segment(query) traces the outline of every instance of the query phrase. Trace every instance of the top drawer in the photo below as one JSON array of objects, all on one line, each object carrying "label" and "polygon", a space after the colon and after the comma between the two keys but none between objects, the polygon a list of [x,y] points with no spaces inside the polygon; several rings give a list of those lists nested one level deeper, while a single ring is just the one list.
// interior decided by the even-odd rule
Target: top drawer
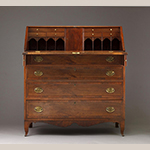
[{"label": "top drawer", "polygon": [[65,30],[65,28],[61,28],[57,27],[55,28],[49,27],[51,28],[47,27],[32,27],[34,28],[29,28],[28,31],[31,32],[64,32]]},{"label": "top drawer", "polygon": [[96,64],[101,65],[124,65],[124,56],[112,55],[80,55],[27,55],[27,65],[33,64],[37,65],[42,64],[40,65],[44,64],[59,65],[66,65],[64,64],[71,65],[89,65],[87,64],[94,65]]}]

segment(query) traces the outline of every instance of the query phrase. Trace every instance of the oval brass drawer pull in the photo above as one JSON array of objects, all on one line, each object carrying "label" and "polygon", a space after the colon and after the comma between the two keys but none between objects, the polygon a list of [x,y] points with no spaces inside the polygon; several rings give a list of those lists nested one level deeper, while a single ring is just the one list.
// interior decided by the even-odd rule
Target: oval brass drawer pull
[{"label": "oval brass drawer pull", "polygon": [[34,111],[40,113],[44,110],[43,109],[41,106],[38,106],[34,108]]},{"label": "oval brass drawer pull", "polygon": [[34,70],[34,75],[37,76],[42,76],[43,74],[43,72],[39,70],[35,71]]},{"label": "oval brass drawer pull", "polygon": [[40,56],[36,56],[34,59],[35,62],[42,62],[43,60],[44,59]]},{"label": "oval brass drawer pull", "polygon": [[110,56],[109,55],[106,59],[106,61],[110,63],[114,61],[116,59],[114,57]]},{"label": "oval brass drawer pull", "polygon": [[106,89],[106,92],[109,93],[114,93],[115,91],[115,89],[111,87],[110,87]]},{"label": "oval brass drawer pull", "polygon": [[115,72],[112,70],[108,71],[106,73],[107,76],[111,76],[115,75]]},{"label": "oval brass drawer pull", "polygon": [[44,90],[42,88],[38,87],[37,86],[34,90],[35,92],[39,94],[43,92]]},{"label": "oval brass drawer pull", "polygon": [[115,108],[113,107],[107,107],[106,110],[108,113],[111,113],[115,111]]}]

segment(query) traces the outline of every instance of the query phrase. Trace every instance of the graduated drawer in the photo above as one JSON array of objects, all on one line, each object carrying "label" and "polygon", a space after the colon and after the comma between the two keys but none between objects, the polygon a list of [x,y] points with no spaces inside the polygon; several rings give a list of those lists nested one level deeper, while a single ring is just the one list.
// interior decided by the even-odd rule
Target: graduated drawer
[{"label": "graduated drawer", "polygon": [[99,66],[81,65],[83,66],[75,65],[62,66],[58,65],[48,66],[44,65],[42,66],[28,65],[27,68],[27,79],[40,79],[59,80],[69,80],[67,79],[74,80],[109,80],[114,79],[118,80],[123,78],[123,68],[120,66],[115,67],[113,66]]},{"label": "graduated drawer", "polygon": [[73,65],[91,65],[95,64],[106,65],[124,65],[124,56],[116,55],[84,55],[68,55],[62,54],[64,55],[28,55],[27,58],[27,65],[34,64],[34,65],[43,64],[60,65],[68,65],[66,64]]},{"label": "graduated drawer", "polygon": [[110,101],[67,101],[27,101],[27,118],[30,119],[73,119],[77,118],[80,119],[84,119],[88,118],[91,119],[106,118],[110,118],[117,117],[121,116],[123,110],[123,106],[121,101],[116,102]]},{"label": "graduated drawer", "polygon": [[61,97],[63,98],[68,97],[86,97],[103,98],[107,98],[122,99],[122,95],[123,89],[122,82],[112,83],[106,82],[86,82],[88,81],[82,82],[58,82],[52,81],[44,82],[40,81],[36,82],[27,80],[27,98],[45,98],[52,97],[50,98]]}]

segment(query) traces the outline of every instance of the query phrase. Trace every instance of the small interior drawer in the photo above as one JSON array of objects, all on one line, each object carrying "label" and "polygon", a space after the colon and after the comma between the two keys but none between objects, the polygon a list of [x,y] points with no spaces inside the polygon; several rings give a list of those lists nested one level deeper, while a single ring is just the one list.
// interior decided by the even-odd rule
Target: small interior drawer
[{"label": "small interior drawer", "polygon": [[31,32],[64,32],[65,30],[65,28],[61,28],[55,27],[57,28],[53,27],[42,27],[44,28],[40,27],[36,27],[36,29],[34,26],[33,28],[29,28],[28,31]]},{"label": "small interior drawer", "polygon": [[65,35],[65,33],[63,32],[47,32],[47,37],[55,36],[58,37],[64,37]]},{"label": "small interior drawer", "polygon": [[31,37],[46,37],[46,32],[29,32],[28,36]]}]

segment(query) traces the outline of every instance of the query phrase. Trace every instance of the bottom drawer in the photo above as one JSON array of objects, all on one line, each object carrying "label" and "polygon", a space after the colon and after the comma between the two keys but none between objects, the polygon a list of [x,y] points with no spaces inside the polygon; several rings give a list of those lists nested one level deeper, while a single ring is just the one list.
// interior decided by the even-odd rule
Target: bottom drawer
[{"label": "bottom drawer", "polygon": [[108,118],[112,118],[117,116],[121,116],[123,109],[123,105],[121,100],[116,102],[114,101],[72,101],[34,101],[30,100],[28,101],[27,102],[27,119],[89,119]]}]

